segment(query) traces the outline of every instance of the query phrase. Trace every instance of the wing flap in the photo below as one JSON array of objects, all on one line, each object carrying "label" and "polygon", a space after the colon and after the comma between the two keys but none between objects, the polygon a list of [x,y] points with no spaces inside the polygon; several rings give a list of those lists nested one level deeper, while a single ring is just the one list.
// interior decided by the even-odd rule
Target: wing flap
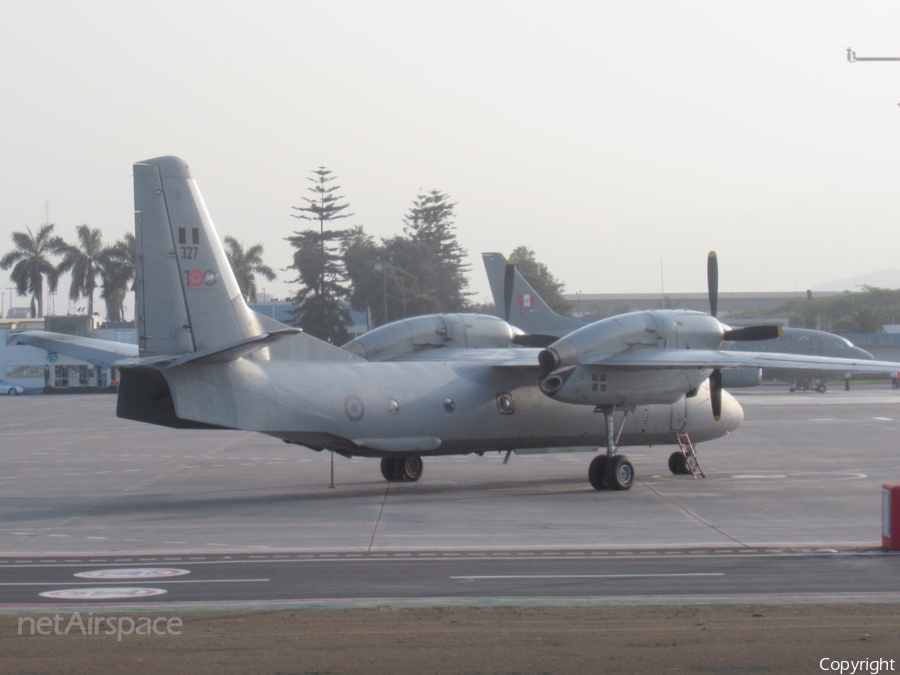
[{"label": "wing flap", "polygon": [[641,349],[618,353],[599,360],[581,365],[623,368],[697,368],[701,369],[722,368],[758,368],[781,369],[818,370],[840,372],[873,373],[891,372],[900,368],[900,363],[893,362],[778,353],[767,353],[732,351],[680,349],[676,350],[648,349]]}]

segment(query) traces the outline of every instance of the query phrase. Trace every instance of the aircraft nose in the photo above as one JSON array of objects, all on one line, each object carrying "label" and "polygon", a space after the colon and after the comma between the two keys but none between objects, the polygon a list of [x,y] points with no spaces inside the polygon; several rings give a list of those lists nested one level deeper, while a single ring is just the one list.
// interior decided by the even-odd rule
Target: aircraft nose
[{"label": "aircraft nose", "polygon": [[728,432],[736,430],[741,424],[744,418],[743,409],[735,398],[724,389],[722,392],[722,412],[720,422],[726,427]]}]

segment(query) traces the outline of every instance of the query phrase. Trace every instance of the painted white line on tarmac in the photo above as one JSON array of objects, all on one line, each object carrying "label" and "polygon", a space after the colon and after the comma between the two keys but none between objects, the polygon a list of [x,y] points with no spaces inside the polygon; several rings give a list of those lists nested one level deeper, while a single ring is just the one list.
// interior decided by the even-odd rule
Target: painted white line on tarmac
[{"label": "painted white line on tarmac", "polygon": [[545,574],[523,575],[482,575],[460,576],[451,576],[450,579],[459,580],[490,580],[513,579],[572,579],[595,578],[630,578],[679,577],[694,577],[725,576],[725,573],[710,573],[699,572],[695,573],[659,573],[637,574]]}]

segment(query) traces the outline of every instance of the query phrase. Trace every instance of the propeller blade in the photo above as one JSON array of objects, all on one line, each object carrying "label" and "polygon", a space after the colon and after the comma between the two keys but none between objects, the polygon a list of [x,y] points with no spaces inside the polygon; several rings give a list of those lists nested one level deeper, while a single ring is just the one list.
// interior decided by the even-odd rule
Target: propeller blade
[{"label": "propeller blade", "polygon": [[721,369],[714,369],[709,378],[710,388],[710,398],[714,420],[719,421],[721,417],[722,403],[722,373]]},{"label": "propeller blade", "polygon": [[708,287],[710,310],[710,314],[713,318],[717,316],[718,284],[718,265],[716,251],[710,251],[708,255],[707,267]]},{"label": "propeller blade", "polygon": [[515,335],[512,341],[514,344],[525,347],[547,347],[560,339],[558,336],[545,335],[541,334],[527,334],[523,335]]},{"label": "propeller blade", "polygon": [[775,325],[755,325],[741,328],[726,330],[723,335],[724,341],[754,341],[774,339],[783,336],[783,330],[781,326]]},{"label": "propeller blade", "polygon": [[509,321],[515,276],[515,261],[511,259],[507,263],[504,275],[504,320]]}]

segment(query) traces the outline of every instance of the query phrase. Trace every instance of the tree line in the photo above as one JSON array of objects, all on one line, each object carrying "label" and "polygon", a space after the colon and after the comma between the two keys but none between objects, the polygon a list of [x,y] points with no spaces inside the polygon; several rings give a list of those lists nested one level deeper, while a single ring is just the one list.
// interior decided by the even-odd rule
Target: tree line
[{"label": "tree line", "polygon": [[[410,316],[434,312],[493,311],[493,302],[483,306],[472,304],[466,276],[469,266],[463,261],[467,253],[455,237],[455,204],[447,194],[437,189],[418,194],[402,219],[402,233],[377,241],[362,225],[340,228],[340,222],[353,216],[332,172],[322,165],[307,179],[311,184],[301,206],[293,206],[291,216],[312,225],[285,238],[293,249],[290,265],[283,270],[297,275],[290,281],[300,287],[290,295],[292,323],[317,338],[341,345],[351,338],[349,308],[365,312],[372,327]],[[93,294],[99,288],[109,322],[124,320],[124,301],[135,280],[135,245],[133,233],[105,247],[100,230],[81,224],[76,229],[78,243],[71,244],[54,234],[54,224],[45,224],[36,232],[13,232],[14,249],[0,259],[0,270],[12,269],[11,278],[20,296],[31,295],[32,316],[43,317],[43,287],[55,293],[61,275],[71,271],[70,300],[87,299],[87,313],[93,314]],[[273,281],[277,273],[263,261],[263,246],[259,243],[246,248],[232,236],[224,237],[225,251],[242,293],[249,302],[257,301],[257,275]],[[570,314],[572,306],[561,295],[563,286],[535,256],[533,250],[521,245],[510,256],[538,293],[558,312]]]},{"label": "tree line", "polygon": [[[44,316],[43,296],[45,278],[49,292],[56,293],[61,274],[71,272],[69,299],[75,301],[84,297],[87,301],[87,314],[94,315],[93,296],[99,285],[100,297],[105,302],[108,321],[120,321],[124,320],[124,301],[132,285],[135,273],[135,243],[133,233],[126,233],[123,239],[104,247],[101,230],[83,224],[76,227],[77,243],[73,244],[54,234],[55,224],[48,223],[41,226],[35,234],[28,227],[25,232],[12,232],[12,238],[15,248],[0,259],[0,270],[12,270],[10,276],[19,296],[31,295],[31,315],[39,318]],[[50,256],[58,256],[60,260],[54,263]]]},{"label": "tree line", "polygon": [[[874,333],[883,331],[883,325],[900,323],[900,289],[888,289],[865,285],[858,291],[847,291],[832,296],[815,297],[811,291],[807,291],[807,297],[793,299],[781,304],[773,310],[766,310],[764,314],[769,317],[774,316],[787,317],[791,327],[809,328],[838,333]],[[750,311],[734,315],[741,318],[760,318],[763,313]]]}]

